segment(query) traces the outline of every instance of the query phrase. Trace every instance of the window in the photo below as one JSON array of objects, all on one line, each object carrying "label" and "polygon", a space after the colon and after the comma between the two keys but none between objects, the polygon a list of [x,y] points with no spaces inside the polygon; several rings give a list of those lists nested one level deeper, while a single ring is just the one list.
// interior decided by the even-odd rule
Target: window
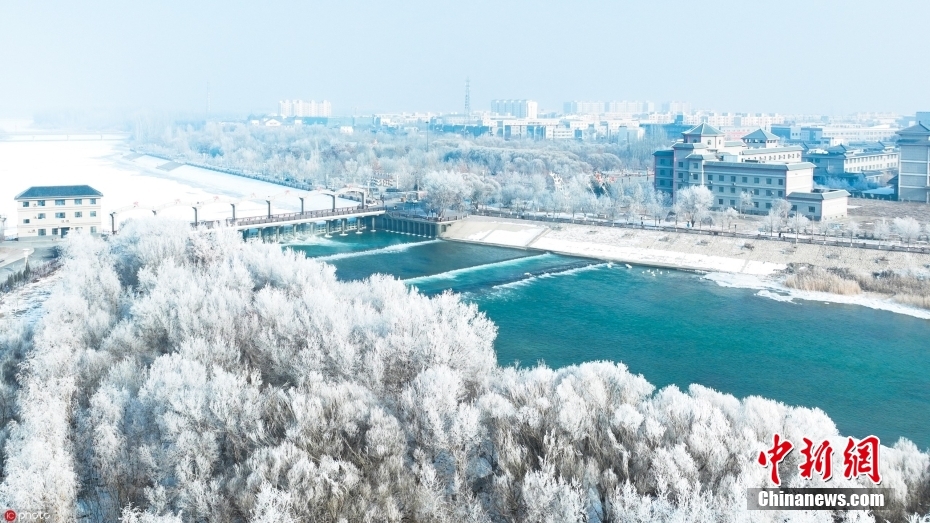
[{"label": "window", "polygon": [[757,208],[759,207],[759,202],[753,202],[754,207]]},{"label": "window", "polygon": [[765,204],[767,209],[771,209],[772,205],[770,202]]},{"label": "window", "polygon": [[79,212],[75,212],[74,215],[75,218],[81,218],[82,216],[82,212],[78,211]]},{"label": "window", "polygon": [[766,196],[772,196],[773,194],[772,190],[767,190],[766,192]]},{"label": "window", "polygon": [[698,175],[699,174],[696,173],[692,174],[692,179],[698,179]]},{"label": "window", "polygon": [[91,198],[90,200],[90,204],[93,205],[95,205],[97,202],[96,198]]},{"label": "window", "polygon": [[61,200],[55,200],[55,202],[54,202],[56,206],[61,206],[65,205],[65,200],[63,199],[59,199]]},{"label": "window", "polygon": [[30,223],[30,219],[23,219],[23,223],[25,224],[29,224]]},{"label": "window", "polygon": [[760,182],[760,178],[758,177],[754,177],[754,182],[752,183],[759,184]]},{"label": "window", "polygon": [[778,196],[781,197],[784,195],[782,190],[779,190],[778,192]]},{"label": "window", "polygon": [[718,199],[718,203],[719,205],[723,205],[724,204],[724,200],[722,199]]},{"label": "window", "polygon": [[730,193],[735,193],[736,191],[735,187],[731,187],[730,189]]},{"label": "window", "polygon": [[707,178],[708,178],[708,181],[713,181],[713,175],[711,174],[709,174]]},{"label": "window", "polygon": [[778,181],[778,185],[784,185],[784,181],[783,179],[779,179]]},{"label": "window", "polygon": [[791,208],[792,211],[797,211],[797,205],[792,205]]},{"label": "window", "polygon": [[808,210],[810,213],[814,213],[816,212],[816,208],[814,206],[810,206],[809,205]]},{"label": "window", "polygon": [[64,219],[65,217],[65,213],[63,212],[59,212],[55,213],[55,218],[60,219]]},{"label": "window", "polygon": [[730,205],[733,206],[735,206],[735,200],[731,199],[730,201]]},{"label": "window", "polygon": [[679,168],[683,168],[683,162],[678,162],[678,166]]},{"label": "window", "polygon": [[96,234],[97,232],[97,228],[96,226],[92,226],[90,227],[90,231],[92,234]]},{"label": "window", "polygon": [[53,228],[51,233],[53,236],[57,236],[58,234],[58,228]]},{"label": "window", "polygon": [[29,203],[28,201],[24,201],[23,203],[22,201],[22,207],[29,207]]},{"label": "window", "polygon": [[742,177],[742,183],[746,183],[748,182],[748,178],[746,177]]},{"label": "window", "polygon": [[[95,217],[97,216],[97,212],[95,211],[90,211],[90,217]],[[664,186],[664,183],[663,184]]]},{"label": "window", "polygon": [[758,195],[760,194],[760,190],[758,189],[753,189],[752,192],[754,195]]},{"label": "window", "polygon": [[37,219],[45,219],[46,217],[45,213],[40,213],[37,215]]},{"label": "window", "polygon": [[82,205],[82,199],[75,199],[74,202],[75,205]]},{"label": "window", "polygon": [[42,206],[44,207],[46,202],[44,201],[46,200],[38,200],[37,203],[38,206]]},{"label": "window", "polygon": [[692,167],[693,169],[697,169],[698,168],[698,164],[696,162],[692,162]]},{"label": "window", "polygon": [[723,193],[724,191],[725,193],[725,188],[723,187],[719,187],[719,192]]},{"label": "window", "polygon": [[683,178],[683,173],[679,172],[678,174],[678,178],[681,179]]},{"label": "window", "polygon": [[766,180],[766,184],[771,185],[772,183],[772,178],[767,178]]},{"label": "window", "polygon": [[38,236],[45,236],[46,234],[46,229],[38,229]]},{"label": "window", "polygon": [[731,182],[736,182],[736,176],[731,176]]}]

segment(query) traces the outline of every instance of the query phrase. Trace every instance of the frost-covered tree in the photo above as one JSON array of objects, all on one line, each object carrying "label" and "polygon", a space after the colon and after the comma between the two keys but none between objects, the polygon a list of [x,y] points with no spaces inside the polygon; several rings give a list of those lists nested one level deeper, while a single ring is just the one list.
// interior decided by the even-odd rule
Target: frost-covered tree
[{"label": "frost-covered tree", "polygon": [[875,223],[873,227],[873,236],[880,240],[887,240],[891,233],[891,228],[885,219],[881,219],[881,220]]},{"label": "frost-covered tree", "polygon": [[911,217],[898,217],[893,219],[893,226],[895,231],[904,242],[908,244],[917,239],[920,233],[920,225],[917,220]]},{"label": "frost-covered tree", "polygon": [[713,195],[707,187],[703,186],[690,186],[676,192],[675,198],[677,203],[679,203],[681,211],[685,214],[687,220],[693,223],[701,222],[706,215],[713,203]]},{"label": "frost-covered tree", "polygon": [[[360,282],[339,282],[332,267],[262,243],[243,243],[232,230],[191,231],[187,224],[151,219],[131,222],[107,242],[77,234],[68,242],[61,282],[47,302],[45,314],[35,328],[0,328],[0,368],[15,378],[0,395],[6,402],[0,505],[42,507],[60,521],[123,522],[372,521],[408,522],[589,521],[818,521],[819,513],[746,512],[745,488],[768,485],[768,472],[754,461],[776,432],[793,441],[829,439],[835,450],[845,443],[832,421],[820,410],[791,407],[758,397],[740,399],[699,386],[657,388],[619,363],[593,362],[561,368],[497,366],[493,346],[496,328],[476,307],[449,293],[427,298],[390,277],[376,276]],[[897,522],[916,512],[926,513],[930,497],[930,457],[905,439],[881,449],[883,485],[900,494],[874,517]],[[786,486],[821,485],[799,479],[796,454],[781,465]],[[830,486],[867,486],[864,481],[835,477]],[[828,521],[858,521],[855,515],[825,513]]]}]

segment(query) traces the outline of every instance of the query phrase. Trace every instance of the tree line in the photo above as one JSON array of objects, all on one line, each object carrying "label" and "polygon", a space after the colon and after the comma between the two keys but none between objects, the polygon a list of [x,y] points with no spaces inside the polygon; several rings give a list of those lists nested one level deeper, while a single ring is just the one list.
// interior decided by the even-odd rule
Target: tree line
[{"label": "tree line", "polygon": [[[377,275],[364,281],[338,282],[333,267],[272,245],[245,243],[232,231],[192,231],[187,223],[151,218],[126,223],[120,234],[106,241],[77,234],[68,242],[60,281],[37,324],[6,323],[0,331],[0,413],[3,417],[0,502],[9,507],[49,512],[55,520],[147,522],[208,521],[296,522],[339,521],[475,522],[780,521],[901,521],[930,507],[930,456],[905,439],[881,448],[883,487],[893,489],[895,497],[883,512],[747,512],[745,488],[765,486],[769,472],[754,461],[776,432],[794,441],[828,439],[839,449],[844,440],[826,413],[756,397],[740,399],[697,385],[658,389],[619,363],[599,361],[559,368],[498,366],[494,350],[496,326],[474,306],[449,293],[427,298],[389,276]],[[783,486],[821,486],[799,478],[797,454],[781,463]],[[867,486],[862,480],[832,479],[829,486]]]}]

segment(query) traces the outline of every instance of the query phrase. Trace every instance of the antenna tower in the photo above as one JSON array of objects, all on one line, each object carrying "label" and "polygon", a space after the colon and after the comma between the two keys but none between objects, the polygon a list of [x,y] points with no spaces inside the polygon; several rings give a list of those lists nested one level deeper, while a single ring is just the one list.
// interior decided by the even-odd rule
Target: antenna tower
[{"label": "antenna tower", "polygon": [[465,87],[465,115],[467,119],[470,119],[471,114],[470,101],[470,82],[469,78],[466,78]]}]

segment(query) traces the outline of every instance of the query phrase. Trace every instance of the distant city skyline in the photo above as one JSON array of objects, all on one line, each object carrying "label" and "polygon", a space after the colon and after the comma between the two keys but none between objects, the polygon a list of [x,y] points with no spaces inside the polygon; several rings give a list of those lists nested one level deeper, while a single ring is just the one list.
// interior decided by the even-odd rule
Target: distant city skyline
[{"label": "distant city skyline", "polygon": [[[537,100],[540,112],[559,111],[570,100],[617,101],[688,101],[692,107],[722,111],[839,114],[861,111],[890,111],[907,114],[930,107],[925,87],[930,81],[930,70],[915,61],[910,52],[922,53],[930,3],[891,1],[874,10],[841,8],[840,4],[792,1],[760,5],[733,1],[688,11],[685,26],[680,3],[603,2],[559,3],[477,1],[468,4],[419,0],[393,4],[275,2],[232,6],[215,0],[193,3],[170,0],[156,4],[128,4],[107,0],[78,5],[62,1],[37,3],[13,0],[0,4],[0,94],[0,118],[28,116],[41,111],[106,109],[229,113],[274,112],[280,99],[330,100],[333,114],[416,111],[463,112],[466,78],[470,79],[471,111],[490,109],[492,99]],[[518,38],[535,34],[560,35],[552,38]]]}]

